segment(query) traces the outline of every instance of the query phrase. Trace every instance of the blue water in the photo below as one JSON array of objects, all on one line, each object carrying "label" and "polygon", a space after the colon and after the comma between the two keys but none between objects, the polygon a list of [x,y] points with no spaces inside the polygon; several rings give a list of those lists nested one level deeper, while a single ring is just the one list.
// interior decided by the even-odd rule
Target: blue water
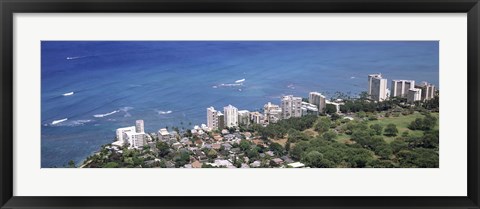
[{"label": "blue water", "polygon": [[[153,132],[164,126],[175,126],[189,128],[196,124],[206,123],[206,108],[210,106],[223,110],[223,106],[231,104],[241,109],[255,110],[261,108],[267,102],[279,103],[280,95],[290,94],[307,97],[309,91],[320,91],[331,97],[336,90],[354,95],[367,89],[367,75],[373,73],[381,73],[389,79],[413,79],[419,82],[425,80],[438,86],[439,72],[438,60],[439,46],[438,41],[424,42],[395,42],[271,41],[204,41],[106,42],[84,41],[73,42],[57,41],[45,41],[41,43],[42,62],[41,153],[41,167],[61,167],[73,159],[78,165],[89,155],[98,150],[100,145],[111,142],[115,136],[115,130],[120,127],[133,126],[136,119],[144,119],[146,131]],[[242,87],[214,87],[223,83],[232,83],[243,78],[247,79]],[[53,121],[65,118],[69,120],[52,125]],[[69,92],[75,92],[70,96],[62,96]],[[93,117],[104,114],[104,117]]]}]

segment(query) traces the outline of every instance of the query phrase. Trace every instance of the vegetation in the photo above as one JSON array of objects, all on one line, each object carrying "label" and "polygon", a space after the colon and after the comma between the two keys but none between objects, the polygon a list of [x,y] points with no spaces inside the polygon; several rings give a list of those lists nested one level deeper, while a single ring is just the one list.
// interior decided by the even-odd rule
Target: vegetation
[{"label": "vegetation", "polygon": [[[281,120],[277,123],[264,127],[258,124],[243,125],[237,129],[231,127],[228,134],[237,134],[240,140],[231,145],[237,151],[231,152],[224,147],[218,148],[198,146],[204,154],[204,158],[210,163],[217,159],[229,159],[235,167],[239,167],[248,162],[260,161],[260,167],[270,167],[279,165],[271,162],[272,158],[290,158],[295,161],[300,161],[309,167],[318,168],[392,168],[396,167],[409,168],[435,168],[439,166],[438,97],[430,101],[413,106],[405,105],[405,98],[394,98],[387,101],[376,103],[369,101],[364,94],[361,99],[345,100],[345,105],[341,109],[343,113],[347,113],[350,118],[344,118],[344,114],[338,114],[330,106],[326,107],[327,115],[316,116],[312,115]],[[149,146],[145,146],[141,149],[129,149],[125,146],[118,151],[113,151],[105,146],[97,153],[91,156],[84,162],[84,166],[93,168],[174,167],[182,167],[196,160],[195,152],[186,148],[180,149],[173,148],[171,143],[160,141],[156,139]],[[189,146],[196,146],[195,141],[211,138],[220,132],[210,133],[200,136],[187,129],[181,137],[188,137]],[[247,131],[252,133],[254,140],[245,137]],[[214,167],[209,164],[203,163],[202,168]],[[68,167],[75,167],[75,162],[70,161]]]}]

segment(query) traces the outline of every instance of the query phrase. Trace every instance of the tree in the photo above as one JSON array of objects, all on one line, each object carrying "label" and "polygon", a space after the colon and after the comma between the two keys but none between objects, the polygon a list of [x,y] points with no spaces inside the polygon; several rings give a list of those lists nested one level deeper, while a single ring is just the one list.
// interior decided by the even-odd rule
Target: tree
[{"label": "tree", "polygon": [[320,134],[321,134],[329,130],[331,125],[331,122],[329,118],[323,117],[321,118],[320,118],[315,126],[315,131],[316,131]]},{"label": "tree", "polygon": [[435,128],[437,120],[438,119],[430,114],[426,114],[424,118],[417,118],[413,121],[412,121],[408,127],[409,129],[414,130],[421,130],[425,131],[432,130]]},{"label": "tree", "polygon": [[290,129],[288,135],[288,141],[292,143],[296,143],[298,141],[307,141],[309,138],[306,134],[300,131],[294,129]]},{"label": "tree", "polygon": [[170,148],[168,144],[167,143],[162,141],[158,141],[156,144],[156,148],[158,149],[158,153],[159,157],[163,157],[167,156],[170,152]]},{"label": "tree", "polygon": [[369,127],[375,132],[375,135],[382,135],[383,130],[383,126],[379,124],[373,124]]},{"label": "tree", "polygon": [[400,151],[397,155],[401,167],[410,167],[431,168],[438,168],[439,166],[439,157],[437,152],[430,149],[420,148],[416,148],[418,149],[410,150],[404,150]]},{"label": "tree", "polygon": [[390,157],[393,153],[391,148],[388,144],[384,143],[386,144],[378,145],[380,146],[376,147],[376,150],[375,150],[377,154],[378,155],[384,159],[389,159]]},{"label": "tree", "polygon": [[396,154],[402,150],[408,149],[408,144],[404,141],[400,139],[396,139],[389,144],[393,153]]},{"label": "tree", "polygon": [[291,144],[288,140],[285,145],[285,151],[289,152],[291,147]]},{"label": "tree", "polygon": [[175,165],[177,168],[180,167],[181,167],[188,163],[190,159],[190,156],[188,152],[183,151],[179,153],[174,157]]},{"label": "tree", "polygon": [[389,136],[396,136],[398,134],[398,130],[395,124],[388,124],[385,129],[384,132],[385,132],[384,135]]},{"label": "tree", "polygon": [[207,156],[211,159],[216,158],[217,157],[217,153],[214,149],[210,149],[207,153]]},{"label": "tree", "polygon": [[326,140],[332,141],[333,140],[337,137],[337,135],[334,131],[330,130],[328,130],[328,131],[322,134],[322,138]]},{"label": "tree", "polygon": [[273,151],[275,154],[279,156],[283,155],[283,154],[285,150],[282,145],[281,145],[278,143],[271,143],[269,147],[271,151]]},{"label": "tree", "polygon": [[331,120],[334,121],[335,121],[341,118],[341,116],[340,115],[336,113],[332,113],[331,116]]},{"label": "tree", "polygon": [[296,143],[292,150],[291,148],[290,151],[290,153],[291,157],[297,160],[300,160],[302,156],[304,151],[310,146],[308,142],[302,141],[297,143]]},{"label": "tree", "polygon": [[364,129],[355,129],[352,134],[351,138],[359,144],[363,146],[364,147],[368,145],[370,145],[370,143],[372,139],[372,137],[369,131],[370,130]]},{"label": "tree", "polygon": [[249,158],[253,160],[258,159],[259,155],[259,148],[257,147],[255,147],[247,151],[247,153],[246,153],[248,157]]},{"label": "tree", "polygon": [[302,160],[305,164],[307,166],[317,168],[326,168],[331,167],[334,165],[329,160],[325,159],[321,153],[317,151],[312,151],[305,155],[305,156]]},{"label": "tree", "polygon": [[69,168],[75,168],[76,166],[74,161],[72,160],[71,159],[68,163]]},{"label": "tree", "polygon": [[249,148],[250,150],[250,146],[251,146],[249,142],[250,141],[245,140],[241,140],[239,145],[241,150],[244,151],[248,150]]},{"label": "tree", "polygon": [[333,114],[337,112],[336,106],[332,104],[326,104],[325,109],[325,113],[329,114]]},{"label": "tree", "polygon": [[361,111],[357,113],[357,117],[361,118],[362,119],[366,117],[367,115],[365,111]]},{"label": "tree", "polygon": [[119,166],[120,165],[116,162],[109,162],[102,167],[104,168],[118,168]]}]

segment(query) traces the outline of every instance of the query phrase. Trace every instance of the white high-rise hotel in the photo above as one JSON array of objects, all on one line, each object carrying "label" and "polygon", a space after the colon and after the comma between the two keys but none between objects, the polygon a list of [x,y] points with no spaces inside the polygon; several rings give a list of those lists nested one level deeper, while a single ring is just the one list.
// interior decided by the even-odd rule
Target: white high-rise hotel
[{"label": "white high-rise hotel", "polygon": [[218,129],[218,111],[213,108],[215,107],[210,107],[208,108],[207,109],[207,126],[210,130],[214,130]]},{"label": "white high-rise hotel", "polygon": [[322,93],[316,92],[310,92],[309,95],[309,103],[317,106],[319,112],[324,112],[326,105],[326,97],[321,94]]},{"label": "white high-rise hotel", "polygon": [[227,105],[229,106],[224,107],[224,114],[225,126],[231,128],[229,127],[234,127],[238,126],[238,109],[235,107],[231,105]]},{"label": "white high-rise hotel", "polygon": [[422,89],[421,96],[421,100],[423,101],[433,99],[435,96],[435,86],[432,84],[429,83],[425,81],[415,87],[418,88]]},{"label": "white high-rise hotel", "polygon": [[287,119],[293,117],[301,117],[302,115],[302,98],[300,97],[295,97],[292,95],[288,95],[283,97],[282,98],[281,103],[282,115],[282,119]]},{"label": "white high-rise hotel", "polygon": [[117,129],[116,132],[117,141],[113,143],[114,145],[123,146],[127,141],[129,145],[129,148],[141,148],[144,146],[145,142],[145,135],[146,135],[144,131],[144,121],[142,120],[137,120],[134,126],[122,128]]},{"label": "white high-rise hotel", "polygon": [[414,88],[415,86],[415,81],[413,80],[393,80],[391,84],[391,91],[390,96],[393,97],[407,97],[408,93],[409,95],[409,90]]},{"label": "white high-rise hotel", "polygon": [[422,90],[422,89],[417,88],[413,88],[409,90],[408,89],[407,97],[407,101],[408,103],[412,103],[416,101],[420,101],[421,100]]},{"label": "white high-rise hotel", "polygon": [[372,100],[377,101],[383,101],[387,99],[387,79],[382,78],[382,74],[372,74],[368,76],[368,83],[369,81],[368,90],[368,94]]}]

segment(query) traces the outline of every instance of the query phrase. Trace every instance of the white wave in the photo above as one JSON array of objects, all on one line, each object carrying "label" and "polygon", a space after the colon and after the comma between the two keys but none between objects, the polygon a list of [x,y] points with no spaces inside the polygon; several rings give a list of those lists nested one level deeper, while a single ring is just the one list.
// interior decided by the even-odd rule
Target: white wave
[{"label": "white wave", "polygon": [[353,76],[351,77],[350,78],[350,79],[354,79],[357,78]]},{"label": "white wave", "polygon": [[236,83],[230,84],[228,83],[226,84],[223,83],[217,86],[222,87],[227,87],[238,86],[242,86],[242,83]]},{"label": "white wave", "polygon": [[68,126],[76,126],[85,125],[83,124],[88,123],[92,121],[93,120],[76,120],[74,121],[73,121],[69,123],[65,124]]},{"label": "white wave", "polygon": [[123,107],[118,110],[125,112],[126,112],[133,109],[133,107],[130,107],[126,106],[128,107]]},{"label": "white wave", "polygon": [[68,118],[63,118],[65,119],[55,120],[51,123],[51,125],[55,125],[63,122],[68,120]]},{"label": "white wave", "polygon": [[245,79],[241,79],[234,82],[236,83],[241,83],[245,81],[247,79],[243,78]]},{"label": "white wave", "polygon": [[173,112],[170,110],[167,111],[157,111],[157,113],[162,115],[167,114],[169,114]]},{"label": "white wave", "polygon": [[133,107],[130,107],[126,106],[128,107],[123,107],[118,110],[121,111],[125,113],[124,116],[125,117],[131,117],[131,115],[128,111],[133,109]]},{"label": "white wave", "polygon": [[54,121],[50,124],[44,124],[44,126],[49,126],[47,125],[56,126],[63,126],[72,127],[79,126],[83,125],[92,121],[93,120],[82,120],[66,121],[68,120],[66,117],[65,119],[57,120]]},{"label": "white wave", "polygon": [[120,111],[118,110],[113,111],[108,113],[102,114],[97,114],[93,116],[97,118],[102,118],[116,113]]},{"label": "white wave", "polygon": [[70,96],[74,94],[74,92],[70,92],[62,94],[64,96]]},{"label": "white wave", "polygon": [[71,57],[66,57],[67,60],[72,60],[84,58],[86,56],[75,56]]}]

